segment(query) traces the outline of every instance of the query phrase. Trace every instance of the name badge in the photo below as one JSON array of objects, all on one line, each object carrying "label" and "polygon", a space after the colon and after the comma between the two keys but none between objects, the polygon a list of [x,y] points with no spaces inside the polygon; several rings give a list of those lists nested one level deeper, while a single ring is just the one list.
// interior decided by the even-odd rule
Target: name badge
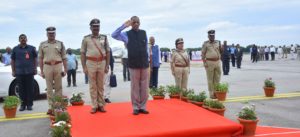
[{"label": "name badge", "polygon": [[27,60],[30,58],[29,54],[30,53],[26,52],[25,57]]}]

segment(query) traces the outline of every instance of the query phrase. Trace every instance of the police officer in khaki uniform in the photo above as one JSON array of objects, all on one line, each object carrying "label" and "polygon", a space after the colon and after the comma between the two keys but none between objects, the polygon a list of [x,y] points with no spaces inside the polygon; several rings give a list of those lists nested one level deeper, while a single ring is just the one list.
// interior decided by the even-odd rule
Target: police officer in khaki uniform
[{"label": "police officer in khaki uniform", "polygon": [[221,72],[220,61],[221,53],[220,55],[221,51],[220,45],[221,47],[220,41],[216,40],[215,39],[215,30],[212,30],[208,31],[208,36],[209,40],[204,42],[204,43],[202,47],[202,58],[206,71],[207,79],[208,83],[208,87],[210,96],[210,98],[216,98],[214,94],[215,90],[215,85],[220,82]]},{"label": "police officer in khaki uniform", "polygon": [[107,112],[104,108],[105,103],[103,95],[104,89],[104,77],[105,73],[108,73],[110,61],[110,50],[106,35],[99,34],[100,26],[100,20],[98,19],[92,19],[90,23],[90,29],[92,33],[92,34],[88,35],[83,38],[81,49],[81,58],[83,70],[85,74],[88,74],[89,80],[90,94],[92,102],[92,108],[90,112],[92,114],[96,113],[98,109],[101,112]]},{"label": "police officer in khaki uniform", "polygon": [[[46,29],[47,33],[48,40],[41,43],[39,47],[39,55],[38,53],[39,59],[39,63],[42,77],[46,79],[47,91],[47,97],[49,105],[49,108],[51,108],[52,103],[51,98],[56,95],[57,96],[62,96],[62,76],[64,76],[65,75],[67,71],[66,56],[65,46],[64,46],[63,42],[59,41],[55,39],[56,33],[56,28],[54,27],[49,27]],[[48,114],[52,114],[52,113],[51,109],[49,109],[47,113]],[[62,71],[62,68],[64,68],[64,71]],[[53,93],[53,87],[55,91]]]},{"label": "police officer in khaki uniform", "polygon": [[173,75],[175,79],[176,85],[177,86],[184,90],[187,90],[188,77],[190,72],[190,62],[188,54],[183,48],[184,46],[184,42],[182,38],[179,38],[175,40],[176,50],[172,52],[171,67],[172,75]]}]

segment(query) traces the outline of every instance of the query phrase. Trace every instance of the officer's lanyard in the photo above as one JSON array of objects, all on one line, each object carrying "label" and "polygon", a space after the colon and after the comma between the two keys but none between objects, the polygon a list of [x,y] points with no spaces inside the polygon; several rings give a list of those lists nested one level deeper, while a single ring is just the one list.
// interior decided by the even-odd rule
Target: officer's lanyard
[{"label": "officer's lanyard", "polygon": [[189,65],[188,61],[186,59],[180,52],[176,51],[184,60],[187,66]]},{"label": "officer's lanyard", "polygon": [[94,44],[94,45],[97,49],[101,55],[102,58],[103,56],[102,51],[101,50],[98,46],[94,38],[92,38],[92,40]]}]

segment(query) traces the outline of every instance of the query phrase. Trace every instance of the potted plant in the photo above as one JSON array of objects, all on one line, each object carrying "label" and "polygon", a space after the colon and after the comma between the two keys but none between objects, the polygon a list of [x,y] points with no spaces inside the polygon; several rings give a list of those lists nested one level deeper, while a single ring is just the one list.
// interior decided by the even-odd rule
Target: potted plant
[{"label": "potted plant", "polygon": [[59,122],[60,121],[64,121],[68,123],[70,123],[71,119],[69,114],[67,114],[69,113],[65,111],[61,113],[56,113],[55,116],[55,123]]},{"label": "potted plant", "polygon": [[225,101],[226,100],[226,96],[228,91],[228,83],[217,83],[219,84],[215,85],[215,94],[218,100],[221,101]]},{"label": "potted plant", "polygon": [[253,105],[245,105],[242,109],[238,114],[237,117],[238,115],[238,120],[243,126],[243,134],[247,136],[251,136],[255,134],[257,124],[259,120],[258,119],[255,112],[255,106]]},{"label": "potted plant", "polygon": [[73,93],[71,99],[70,97],[70,102],[72,105],[73,106],[81,106],[85,103],[84,102],[82,98],[83,95],[85,95],[81,92],[77,93]]},{"label": "potted plant", "polygon": [[194,90],[192,89],[188,89],[190,90],[182,90],[181,94],[181,98],[179,98],[183,101],[187,102],[188,98],[189,93],[190,94],[193,94],[194,92]]},{"label": "potted plant", "polygon": [[224,116],[224,114],[225,110],[226,110],[224,105],[223,104],[223,103],[218,100],[211,100],[209,103],[209,110],[213,112],[222,116]]},{"label": "potted plant", "polygon": [[178,86],[171,85],[168,85],[166,89],[167,89],[167,91],[169,94],[170,98],[175,98],[179,99],[180,98],[180,94],[181,90]]},{"label": "potted plant", "polygon": [[66,123],[65,121],[60,121],[56,123],[52,126],[54,127],[52,128],[50,133],[52,137],[71,137],[71,135],[70,131],[71,125]]},{"label": "potted plant", "polygon": [[16,116],[16,112],[18,105],[20,105],[21,102],[19,98],[15,96],[8,96],[4,98],[4,105],[3,107],[6,119],[7,118],[15,118]]},{"label": "potted plant", "polygon": [[265,96],[268,97],[273,97],[274,96],[275,88],[275,82],[271,80],[273,79],[271,78],[267,78],[266,80],[265,78],[264,84],[264,88]]},{"label": "potted plant", "polygon": [[212,100],[213,99],[206,98],[203,102],[203,103],[202,107],[206,109],[209,109],[209,105]]},{"label": "potted plant", "polygon": [[188,102],[190,102],[196,105],[201,107],[202,106],[204,101],[207,97],[205,91],[203,91],[198,94],[193,93],[188,95]]},{"label": "potted plant", "polygon": [[166,93],[165,88],[164,86],[159,86],[159,88],[151,88],[150,91],[150,95],[152,96],[154,100],[157,100],[164,99],[165,95],[165,91]]}]

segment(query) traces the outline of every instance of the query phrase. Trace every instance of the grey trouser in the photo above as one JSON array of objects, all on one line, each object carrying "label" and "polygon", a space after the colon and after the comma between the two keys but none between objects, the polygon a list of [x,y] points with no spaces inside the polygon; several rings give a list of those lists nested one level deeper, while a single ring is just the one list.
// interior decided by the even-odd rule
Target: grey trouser
[{"label": "grey trouser", "polygon": [[131,81],[131,99],[132,105],[134,110],[143,109],[147,110],[146,109],[146,105],[148,98],[149,77],[148,79],[149,72],[149,69],[147,68],[129,68]]}]

